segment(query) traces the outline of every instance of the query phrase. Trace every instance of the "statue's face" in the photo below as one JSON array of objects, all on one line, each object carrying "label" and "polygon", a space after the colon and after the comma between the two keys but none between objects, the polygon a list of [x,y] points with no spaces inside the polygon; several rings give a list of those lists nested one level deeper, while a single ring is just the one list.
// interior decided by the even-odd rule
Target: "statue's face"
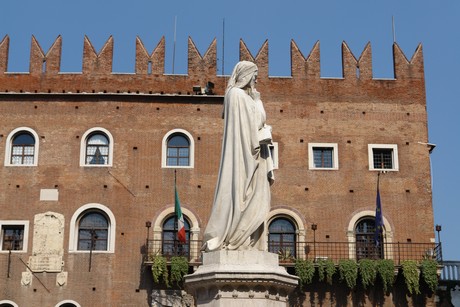
[{"label": "statue's face", "polygon": [[255,71],[249,85],[253,88],[255,87],[255,85],[257,82],[258,71]]}]

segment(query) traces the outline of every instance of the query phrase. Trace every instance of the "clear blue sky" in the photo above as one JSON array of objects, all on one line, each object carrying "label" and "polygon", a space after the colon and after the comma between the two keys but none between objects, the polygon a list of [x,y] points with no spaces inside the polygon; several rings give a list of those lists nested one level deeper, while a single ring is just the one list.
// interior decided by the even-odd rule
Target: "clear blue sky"
[{"label": "clear blue sky", "polygon": [[[135,38],[140,36],[150,53],[164,35],[166,39],[166,72],[171,74],[174,36],[174,20],[177,15],[175,73],[186,73],[187,59],[187,39],[190,35],[203,55],[214,38],[218,41],[218,67],[222,69],[222,25],[225,18],[225,74],[229,74],[231,69],[238,59],[239,39],[243,39],[255,56],[265,39],[269,41],[270,76],[288,76],[290,72],[290,40],[294,39],[304,54],[308,55],[314,43],[319,40],[321,45],[321,65],[323,77],[341,77],[341,42],[346,41],[357,58],[368,41],[372,43],[374,78],[393,78],[392,49],[392,15],[395,19],[396,40],[409,59],[419,43],[423,43],[429,123],[429,141],[438,145],[431,156],[432,164],[435,223],[443,225],[441,236],[445,260],[460,260],[460,209],[458,193],[460,193],[460,163],[450,161],[448,157],[455,157],[460,151],[460,0],[437,1],[429,0],[354,0],[350,1],[338,0],[313,1],[309,0],[245,0],[224,1],[216,0],[170,0],[166,1],[144,0],[43,0],[1,0],[0,40],[8,33],[10,37],[10,54],[8,70],[12,72],[28,72],[31,36],[35,35],[45,53],[60,33],[63,37],[62,72],[81,72],[82,63],[83,37],[87,35],[98,52],[111,34],[115,39],[113,72],[134,72]],[[382,194],[383,207],[385,202]]]}]

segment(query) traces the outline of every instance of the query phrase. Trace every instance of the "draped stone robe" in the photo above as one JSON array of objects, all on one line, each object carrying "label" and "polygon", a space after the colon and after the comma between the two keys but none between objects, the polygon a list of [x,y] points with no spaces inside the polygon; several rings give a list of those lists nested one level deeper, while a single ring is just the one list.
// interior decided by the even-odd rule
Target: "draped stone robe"
[{"label": "draped stone robe", "polygon": [[270,209],[270,184],[273,180],[273,164],[267,143],[259,144],[259,130],[265,126],[266,115],[260,99],[254,100],[242,88],[234,87],[227,91],[224,101],[224,129],[221,160],[213,207],[209,221],[204,234],[204,241],[203,250],[208,251],[223,249],[235,250],[240,249],[251,249],[266,250],[266,238],[264,234],[264,222]]}]

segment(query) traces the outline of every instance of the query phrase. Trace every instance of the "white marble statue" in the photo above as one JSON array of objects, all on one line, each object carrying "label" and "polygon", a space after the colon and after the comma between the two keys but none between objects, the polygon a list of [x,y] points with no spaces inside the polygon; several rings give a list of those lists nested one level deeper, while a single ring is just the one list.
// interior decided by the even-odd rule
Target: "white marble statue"
[{"label": "white marble statue", "polygon": [[270,185],[274,182],[273,165],[268,145],[272,143],[271,127],[265,124],[266,116],[259,93],[255,90],[258,68],[253,62],[241,61],[235,67],[227,87],[224,102],[224,128],[221,159],[219,172],[212,212],[204,234],[203,250],[209,252],[223,249],[232,250],[267,250],[264,232],[264,222],[270,209]]}]

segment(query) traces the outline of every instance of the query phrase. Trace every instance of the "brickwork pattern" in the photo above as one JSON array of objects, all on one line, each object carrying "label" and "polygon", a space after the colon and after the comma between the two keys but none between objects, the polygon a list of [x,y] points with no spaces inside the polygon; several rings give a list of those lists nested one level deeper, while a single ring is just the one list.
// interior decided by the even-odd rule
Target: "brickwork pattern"
[{"label": "brickwork pattern", "polygon": [[[216,76],[216,40],[202,57],[190,37],[189,42],[188,75],[164,75],[165,42],[163,37],[151,54],[146,50],[140,39],[136,40],[135,74],[113,74],[111,70],[114,42],[111,36],[97,54],[88,38],[84,39],[82,74],[59,74],[62,38],[58,37],[47,53],[43,52],[36,39],[32,38],[30,74],[18,74],[7,72],[9,37],[5,37],[0,43],[0,204],[1,219],[33,220],[35,214],[52,211],[65,215],[64,270],[68,272],[68,284],[60,288],[55,285],[55,274],[37,274],[50,293],[35,279],[30,287],[20,286],[21,272],[27,270],[17,257],[26,260],[32,251],[31,239],[26,253],[12,253],[11,278],[0,278],[0,299],[11,299],[21,306],[29,306],[29,302],[36,302],[37,306],[53,306],[64,299],[72,299],[84,306],[148,306],[152,285],[150,273],[142,265],[142,251],[146,237],[145,221],[154,221],[160,212],[174,205],[174,169],[161,167],[162,139],[168,131],[178,128],[186,130],[193,136],[195,144],[195,168],[177,170],[177,180],[182,206],[190,210],[199,220],[199,228],[203,231],[210,214],[220,158],[222,127],[221,115],[226,76]],[[369,171],[367,144],[398,144],[400,171],[382,174],[380,186],[384,214],[394,230],[393,241],[429,243],[434,236],[429,151],[424,143],[428,142],[426,105],[422,48],[418,47],[409,62],[397,44],[393,45],[395,80],[372,79],[371,46],[367,45],[359,59],[353,55],[346,43],[342,43],[343,63],[343,79],[320,79],[320,55],[319,42],[315,44],[309,56],[304,57],[295,42],[291,42],[292,74],[291,78],[276,78],[268,76],[268,40],[264,43],[255,58],[241,40],[239,58],[254,61],[259,67],[258,87],[266,107],[268,121],[273,127],[273,135],[279,146],[279,168],[272,191],[272,208],[289,208],[299,213],[307,229],[307,240],[314,239],[308,225],[318,224],[316,240],[346,241],[347,224],[355,214],[364,210],[375,210],[376,172]],[[116,244],[114,254],[93,253],[92,272],[88,272],[89,254],[68,252],[70,219],[77,209],[88,203],[99,203],[109,208],[116,217]],[[37,167],[3,167],[7,135],[17,127],[31,127],[39,136],[40,148]],[[101,127],[110,131],[114,139],[113,167],[79,167],[81,137],[89,128]],[[308,170],[308,143],[338,143],[339,171]],[[215,83],[215,96],[193,95],[193,85],[203,85],[208,81]],[[60,201],[39,201],[39,191],[46,188],[58,188]],[[0,255],[0,274],[6,276],[8,254]],[[34,236],[32,224],[28,237]]]}]

